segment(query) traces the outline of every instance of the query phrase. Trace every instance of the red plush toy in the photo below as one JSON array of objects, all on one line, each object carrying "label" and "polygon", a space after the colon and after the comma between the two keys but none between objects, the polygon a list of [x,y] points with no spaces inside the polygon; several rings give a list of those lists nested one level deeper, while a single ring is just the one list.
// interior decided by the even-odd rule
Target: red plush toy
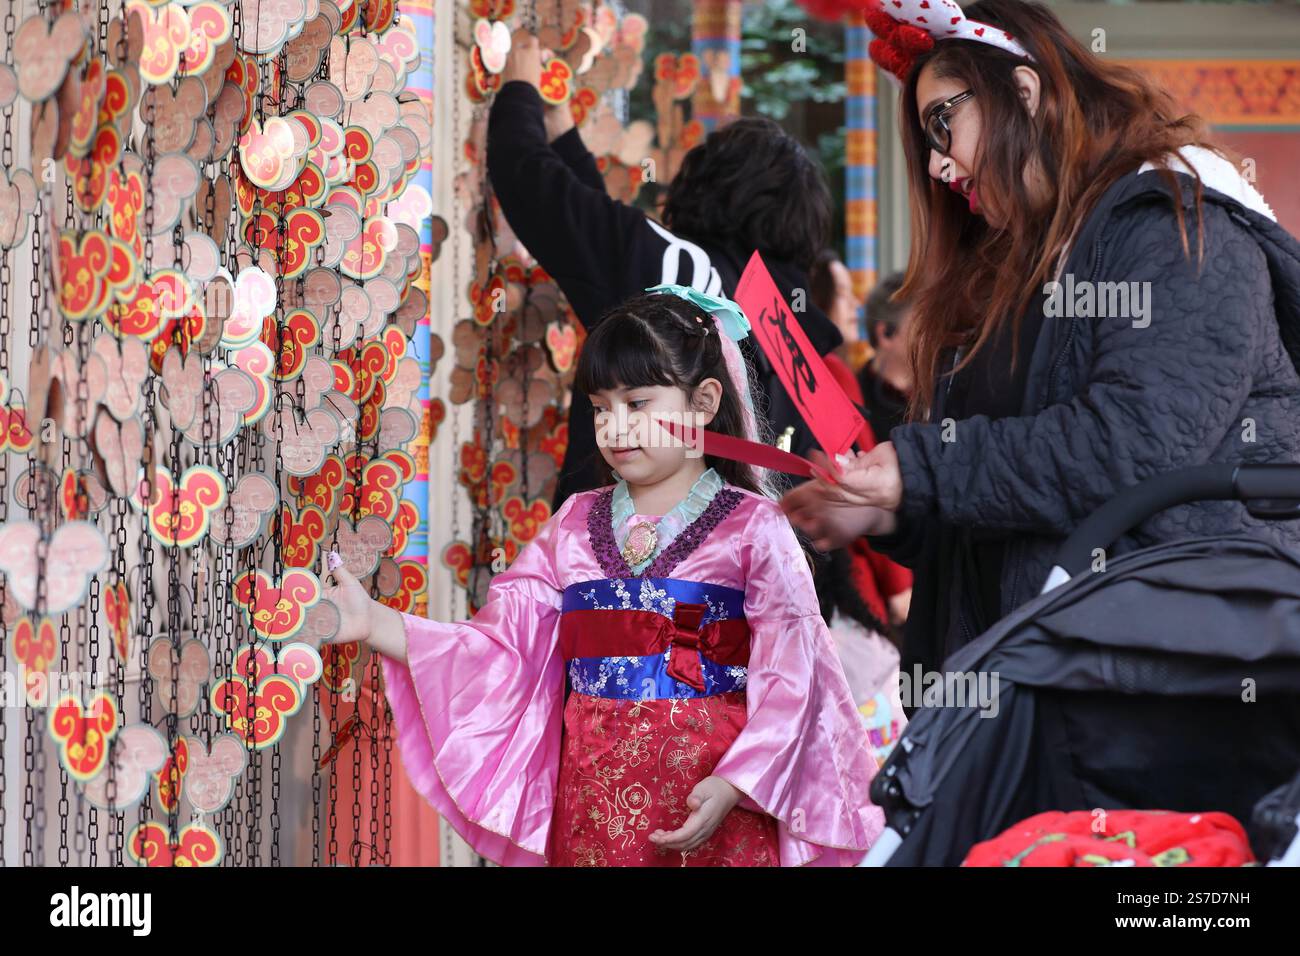
[{"label": "red plush toy", "polygon": [[1074,866],[1189,866],[1234,867],[1256,862],[1243,828],[1232,816],[1221,812],[1183,813],[1156,811],[1113,810],[1042,813],[1015,824],[996,837],[972,847],[962,866],[987,866],[1067,867]]}]

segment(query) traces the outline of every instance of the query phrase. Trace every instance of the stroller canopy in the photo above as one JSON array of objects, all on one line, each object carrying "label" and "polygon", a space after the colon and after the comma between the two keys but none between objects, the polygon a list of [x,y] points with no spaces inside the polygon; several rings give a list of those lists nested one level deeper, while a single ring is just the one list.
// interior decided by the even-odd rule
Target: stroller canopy
[{"label": "stroller canopy", "polygon": [[[1149,548],[1115,559],[1105,571],[1085,572],[1022,606],[945,662],[946,675],[979,674],[997,687],[993,715],[984,696],[963,706],[920,707],[873,789],[873,797],[885,807],[891,828],[914,832],[913,851],[892,863],[958,862],[968,846],[1038,809],[1085,809],[1123,800],[1136,807],[1169,809],[1171,787],[1152,786],[1148,802],[1143,787],[1157,780],[1185,784],[1186,802],[1222,798],[1218,803],[1184,809],[1248,811],[1250,803],[1300,769],[1300,556],[1259,537],[1192,539]],[[1074,711],[1047,731],[1041,729],[1048,699],[1069,701]],[[1219,772],[1249,748],[1256,765],[1228,783]],[[1147,761],[1165,763],[1148,781],[1138,769]],[[1198,724],[1195,716],[1208,710],[1219,708],[1215,723]],[[1102,786],[1089,788],[1089,781],[1122,766]],[[1222,788],[1235,786],[1233,803]],[[1181,711],[1170,698],[1183,698]]]}]

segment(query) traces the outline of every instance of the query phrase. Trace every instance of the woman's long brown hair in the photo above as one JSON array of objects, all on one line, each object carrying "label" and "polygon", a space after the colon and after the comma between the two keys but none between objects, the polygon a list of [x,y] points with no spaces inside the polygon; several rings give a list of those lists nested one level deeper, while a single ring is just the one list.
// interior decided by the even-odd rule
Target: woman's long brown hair
[{"label": "woman's long brown hair", "polygon": [[[912,304],[911,355],[915,380],[908,417],[922,420],[930,410],[941,352],[957,345],[969,346],[958,368],[964,367],[1004,324],[1011,321],[1017,343],[1020,324],[1035,297],[1054,274],[1057,260],[1088,212],[1116,180],[1151,160],[1179,196],[1178,177],[1163,167],[1167,156],[1190,144],[1211,148],[1202,119],[1179,109],[1174,99],[1137,71],[1100,59],[1069,35],[1058,19],[1044,5],[1016,0],[982,0],[965,8],[968,17],[1006,30],[1033,55],[1032,64],[991,45],[970,41],[943,41],[918,58],[901,93],[904,147],[909,171],[912,236],[907,278],[896,297]],[[981,140],[975,161],[980,202],[995,209],[1008,225],[997,230],[969,209],[965,198],[928,175],[929,153],[916,101],[917,77],[926,64],[976,92],[968,107],[981,111]],[[1024,107],[1012,71],[1025,64],[1038,73],[1041,91],[1036,116]],[[1048,188],[1038,198],[1026,187],[1025,170],[1039,171]],[[1181,203],[1174,204],[1184,253],[1191,256]],[[1198,257],[1203,245],[1200,217],[1201,182],[1195,178]]]}]

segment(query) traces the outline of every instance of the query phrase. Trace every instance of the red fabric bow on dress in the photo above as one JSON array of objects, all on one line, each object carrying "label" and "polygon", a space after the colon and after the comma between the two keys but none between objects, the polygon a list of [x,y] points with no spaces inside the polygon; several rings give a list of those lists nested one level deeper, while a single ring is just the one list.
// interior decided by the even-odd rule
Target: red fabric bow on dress
[{"label": "red fabric bow on dress", "polygon": [[700,691],[705,690],[700,653],[701,641],[700,626],[705,609],[703,605],[678,602],[675,606],[674,619],[664,623],[665,636],[672,643],[667,671],[670,676]]},{"label": "red fabric bow on dress", "polygon": [[747,666],[750,652],[750,629],[744,617],[701,623],[708,606],[676,601],[672,618],[648,610],[612,610],[600,609],[568,611],[561,619],[559,639],[564,659],[610,656],[642,656],[659,654],[670,648],[667,674],[699,691],[706,690],[700,654],[721,666]]},{"label": "red fabric bow on dress", "polygon": [[679,602],[675,603],[673,620],[662,618],[661,632],[671,645],[667,673],[675,679],[687,684],[699,691],[705,690],[701,652],[716,664],[746,666],[749,658],[749,630],[747,622],[742,619],[716,621],[701,627],[703,616],[707,609],[707,605]]}]

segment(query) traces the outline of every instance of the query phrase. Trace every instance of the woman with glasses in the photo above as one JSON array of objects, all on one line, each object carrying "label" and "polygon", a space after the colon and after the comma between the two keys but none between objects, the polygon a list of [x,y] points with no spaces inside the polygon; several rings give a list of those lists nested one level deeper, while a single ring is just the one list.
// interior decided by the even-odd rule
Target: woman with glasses
[{"label": "woman with glasses", "polygon": [[[916,571],[902,666],[932,668],[1041,589],[1057,545],[1082,518],[1123,488],[1156,473],[1205,462],[1296,462],[1300,456],[1300,243],[1279,226],[1262,197],[1212,143],[1202,123],[1141,74],[1091,54],[1041,3],[984,0],[961,11],[951,0],[892,0],[869,15],[873,58],[901,79],[902,129],[910,182],[912,245],[906,280],[898,295],[913,305],[910,349],[915,383],[907,423],[892,429],[890,440],[845,465],[840,485],[810,482],[785,497],[790,518],[826,548],[865,534],[873,547]],[[1181,537],[1248,532],[1300,547],[1300,523],[1257,521],[1237,503],[1205,503],[1170,509],[1134,531],[1111,554]]]}]

